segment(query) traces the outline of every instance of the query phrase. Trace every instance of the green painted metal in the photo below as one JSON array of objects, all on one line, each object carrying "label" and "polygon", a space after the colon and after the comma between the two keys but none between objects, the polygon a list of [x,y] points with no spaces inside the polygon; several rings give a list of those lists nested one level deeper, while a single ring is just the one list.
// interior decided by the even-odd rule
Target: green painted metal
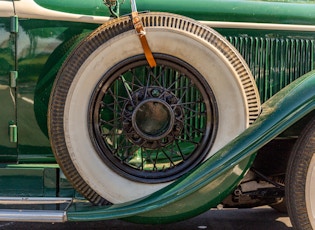
[{"label": "green painted metal", "polygon": [[55,1],[47,0],[34,0],[37,4],[48,9],[64,12],[69,13],[81,14],[99,16],[109,16],[109,12],[107,7],[104,4],[102,0],[77,1],[75,0],[53,0]]},{"label": "green painted metal", "polygon": [[[56,169],[51,168],[35,167],[17,167],[10,167],[10,165],[0,165],[0,196],[17,196],[22,196],[27,197],[34,196],[38,197],[47,196],[56,196]],[[53,173],[53,175],[47,175]]]},{"label": "green painted metal", "polygon": [[[19,97],[17,101],[19,130],[18,136],[19,142],[19,162],[55,162],[47,136],[47,106],[52,85],[58,71],[66,57],[81,39],[96,28],[98,24],[89,24],[69,22],[24,19],[20,21],[18,46],[24,52],[19,52],[18,65],[20,78],[17,80]],[[260,90],[262,101],[266,101],[270,97],[295,79],[314,68],[314,34],[310,33],[270,31],[243,30],[217,29],[236,46],[250,66]],[[204,1],[197,1],[192,4],[185,0],[179,4],[177,1],[173,2],[137,0],[139,10],[149,9],[163,11],[163,10],[181,13],[201,19],[194,11],[200,10],[200,5],[204,6],[210,21],[213,11],[217,11],[219,6],[224,10],[230,7],[230,3],[237,6],[235,12],[230,9],[215,20],[230,18],[238,12],[244,11],[245,1]],[[75,9],[74,4],[93,12],[94,7],[104,3],[100,0],[81,3],[74,1],[41,1],[36,1],[43,6],[47,4],[58,5],[62,8]],[[126,13],[130,11],[129,0],[121,5]],[[298,3],[302,8],[306,8],[303,14],[308,15],[307,3]],[[287,60],[288,54],[296,55],[296,59]],[[276,2],[275,4],[291,5],[288,10],[292,8],[292,4]],[[246,1],[253,5],[258,1]],[[268,5],[275,2],[261,2]],[[280,53],[284,54],[279,58]],[[258,11],[257,7],[253,8]]]},{"label": "green painted metal", "polygon": [[299,36],[294,36],[292,32],[289,34],[284,33],[268,32],[264,31],[265,36],[259,36],[249,33],[245,35],[227,35],[227,39],[235,46],[244,58],[254,77],[260,94],[260,98],[262,102],[266,101],[280,90],[291,83],[298,78],[315,68],[315,42],[314,37],[309,37],[305,36],[301,39]]},{"label": "green painted metal", "polygon": [[15,164],[0,164],[0,196],[28,197],[76,197],[81,198],[83,197],[76,192],[68,181],[64,176],[60,170],[58,164]]},{"label": "green painted metal", "polygon": [[14,194],[18,196],[43,196],[43,189],[44,191],[43,182],[43,169],[20,169],[22,170],[2,168],[0,171],[1,176],[0,179],[0,196],[7,196],[10,194]]},{"label": "green painted metal", "polygon": [[[280,23],[291,24],[298,24],[315,25],[315,6],[314,8],[315,1],[311,0],[297,1],[261,0],[193,0],[195,1],[187,0],[175,0],[171,1],[167,0],[161,0],[157,1],[149,0],[138,0],[137,5],[138,11],[148,11],[171,12],[190,17],[198,20],[219,21],[250,22]],[[120,6],[121,14],[130,14],[130,5],[129,1],[125,1],[126,2]]]},{"label": "green painted metal", "polygon": [[20,163],[54,163],[55,159],[51,150],[50,144],[47,133],[47,109],[50,91],[56,75],[63,62],[71,50],[77,45],[79,41],[98,26],[93,24],[39,20],[20,20],[19,27],[18,46],[24,52],[19,52],[17,58],[19,73],[19,77],[17,80],[17,91],[19,96],[16,101],[17,107],[18,139],[18,159]]},{"label": "green painted metal", "polygon": [[[187,0],[175,0],[171,1],[167,0],[161,0],[157,1],[149,0],[138,0],[137,5],[138,11],[151,11],[170,12],[179,14],[194,18],[198,20],[229,21],[252,22],[284,23],[289,24],[298,24],[315,25],[315,9],[314,5],[315,1],[311,0],[290,1],[268,0],[197,0],[193,1]],[[54,10],[70,13],[104,16],[108,16],[109,14],[102,0],[93,0],[81,2],[74,0],[58,0],[54,1],[46,0],[35,0],[36,3],[43,7]],[[126,0],[120,7],[121,15],[131,13],[130,1]]]},{"label": "green painted metal", "polygon": [[282,90],[261,106],[263,111],[260,117],[255,121],[253,125],[246,130],[239,136],[229,144],[220,150],[212,157],[182,178],[163,189],[147,197],[133,202],[105,207],[86,207],[81,210],[69,211],[67,215],[69,221],[91,221],[118,218],[126,218],[131,221],[143,223],[164,223],[186,219],[196,215],[218,204],[231,190],[238,182],[243,174],[243,170],[247,168],[246,164],[250,163],[250,158],[258,149],[278,135],[301,118],[315,109],[315,70],[300,78]]},{"label": "green painted metal", "polygon": [[[47,136],[47,107],[51,88],[57,73],[63,62],[69,54],[84,37],[98,26],[97,24],[89,24],[57,21],[27,20],[20,21],[18,47],[23,47],[24,52],[21,52],[18,57],[19,73],[20,77],[17,81],[18,85],[18,93],[22,96],[17,99],[19,128],[19,162],[55,162]],[[241,30],[220,29],[220,33],[224,35],[240,52],[248,64],[254,76],[259,89],[262,101],[266,101],[279,90],[315,67],[315,42],[313,33],[307,33],[279,31],[267,31]],[[22,99],[31,99],[26,101]],[[34,101],[34,106],[31,102]]]},{"label": "green painted metal", "polygon": [[6,161],[7,162],[16,162],[17,156],[16,143],[10,141],[10,125],[16,123],[15,103],[14,105],[15,95],[15,89],[10,87],[10,72],[16,70],[15,61],[15,33],[11,34],[11,22],[10,18],[0,18],[0,83],[0,96],[1,100],[0,125],[0,162]]}]

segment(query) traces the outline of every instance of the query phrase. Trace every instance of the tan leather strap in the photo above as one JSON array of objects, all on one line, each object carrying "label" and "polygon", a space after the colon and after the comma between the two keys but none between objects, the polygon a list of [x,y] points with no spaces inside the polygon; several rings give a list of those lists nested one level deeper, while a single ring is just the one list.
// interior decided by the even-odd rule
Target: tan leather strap
[{"label": "tan leather strap", "polygon": [[155,67],[156,66],[156,62],[154,58],[148,43],[145,34],[146,36],[146,33],[142,23],[141,19],[138,14],[138,12],[132,12],[132,18],[135,29],[138,35],[144,51],[145,56],[151,68]]}]

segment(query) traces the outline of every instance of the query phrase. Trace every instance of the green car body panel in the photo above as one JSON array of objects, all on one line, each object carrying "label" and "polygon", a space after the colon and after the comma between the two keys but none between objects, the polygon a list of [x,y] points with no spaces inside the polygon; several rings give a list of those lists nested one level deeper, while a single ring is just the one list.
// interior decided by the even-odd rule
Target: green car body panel
[{"label": "green car body panel", "polygon": [[101,16],[105,16],[109,14],[108,9],[104,4],[102,1],[96,0],[87,1],[79,4],[75,1],[65,1],[67,2],[60,0],[56,1],[38,0],[40,1],[35,0],[34,2],[43,7],[52,10],[61,11],[61,12],[77,14],[90,15]]},{"label": "green car body panel", "polygon": [[[314,23],[314,14],[315,10],[311,7],[314,1],[302,1],[254,0],[222,0],[198,0],[193,2],[193,5],[190,0],[176,1],[170,1],[164,0],[158,1],[142,0],[137,2],[137,7],[139,11],[147,11],[170,12],[190,17],[198,20],[215,21],[229,21],[269,23],[300,24],[313,25]],[[102,3],[102,1],[94,0],[80,4],[79,4],[74,0],[63,1],[35,0],[36,3],[48,9],[60,11],[68,13],[82,14],[102,16],[106,15],[107,11],[106,7]],[[121,10],[121,14],[130,14],[130,5],[129,1],[124,1],[124,3],[120,5]]]},{"label": "green car body panel", "polygon": [[[315,67],[315,1],[281,1],[227,0],[216,1],[208,0],[186,1],[166,1],[138,0],[137,5],[139,11],[150,11],[171,12],[193,18],[213,27],[236,47],[247,63],[255,79],[263,106],[263,113],[255,123],[239,137],[217,153],[214,157],[205,162],[176,182],[146,198],[126,204],[101,207],[96,207],[89,205],[74,205],[68,210],[67,219],[71,221],[96,220],[119,218],[126,218],[131,221],[149,223],[178,221],[197,215],[220,203],[235,188],[254,161],[256,151],[278,135],[288,136],[297,135],[296,128],[289,128],[315,109],[314,101],[315,73],[311,72]],[[0,96],[1,100],[0,127],[0,196],[73,197],[80,196],[72,188],[59,169],[51,149],[47,128],[47,110],[50,93],[57,73],[72,50],[90,33],[109,18],[109,12],[102,0],[92,0],[81,3],[73,0],[60,0],[56,1],[42,0],[26,1],[40,11],[49,10],[48,17],[23,8],[22,1],[0,1]],[[118,6],[121,14],[130,14],[130,2],[126,1]],[[1,5],[5,11],[2,15]],[[278,92],[289,85],[284,91]],[[241,172],[235,173],[236,168]]]},{"label": "green car body panel", "polygon": [[9,161],[13,161],[17,158],[16,143],[11,143],[8,134],[8,129],[11,121],[11,125],[14,125],[15,119],[15,111],[14,98],[11,96],[15,94],[15,90],[10,88],[9,85],[10,80],[8,76],[10,72],[15,70],[15,38],[11,36],[8,26],[10,22],[9,18],[5,18],[0,20],[1,39],[2,47],[1,45],[0,60],[0,77],[1,87],[0,91],[2,100],[6,103],[2,105],[2,112],[0,115],[0,126],[2,131],[1,133],[0,144],[1,154],[0,159],[4,159]]}]

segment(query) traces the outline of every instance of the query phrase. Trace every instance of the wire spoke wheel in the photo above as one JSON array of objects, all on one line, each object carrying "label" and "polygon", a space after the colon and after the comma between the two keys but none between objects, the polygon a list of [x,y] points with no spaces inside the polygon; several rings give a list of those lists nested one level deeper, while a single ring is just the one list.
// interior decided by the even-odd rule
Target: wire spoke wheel
[{"label": "wire spoke wheel", "polygon": [[210,87],[193,67],[174,57],[159,54],[155,54],[158,66],[152,69],[148,65],[144,56],[136,56],[116,65],[106,74],[97,87],[91,101],[91,132],[91,139],[96,140],[95,146],[105,163],[118,173],[133,180],[151,183],[170,181],[180,176],[202,161],[213,143],[217,127],[218,115],[214,96]]}]

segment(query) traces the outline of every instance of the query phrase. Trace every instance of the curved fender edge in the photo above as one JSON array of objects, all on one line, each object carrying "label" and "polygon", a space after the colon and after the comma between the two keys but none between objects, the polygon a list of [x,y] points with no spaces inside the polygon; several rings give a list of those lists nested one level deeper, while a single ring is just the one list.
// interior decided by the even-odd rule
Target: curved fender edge
[{"label": "curved fender edge", "polygon": [[255,156],[256,151],[297,121],[315,109],[315,71],[312,71],[298,79],[282,90],[262,105],[262,113],[254,123],[240,135],[206,161],[184,176],[168,186],[146,197],[131,202],[109,206],[90,206],[75,210],[71,208],[67,213],[67,217],[69,221],[93,221],[111,219],[124,218],[129,221],[141,223],[165,223],[177,221],[189,218],[197,215],[219,204],[235,187],[240,181],[250,166]]}]

